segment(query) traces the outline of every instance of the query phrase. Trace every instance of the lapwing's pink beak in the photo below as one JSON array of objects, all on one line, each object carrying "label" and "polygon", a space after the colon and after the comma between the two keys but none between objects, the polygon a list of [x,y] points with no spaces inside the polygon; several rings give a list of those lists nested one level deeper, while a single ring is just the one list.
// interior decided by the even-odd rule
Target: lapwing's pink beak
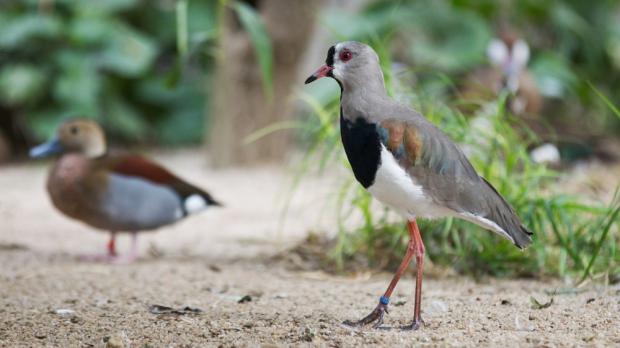
[{"label": "lapwing's pink beak", "polygon": [[308,84],[314,81],[324,77],[329,76],[329,74],[334,68],[327,65],[323,65],[314,73],[306,79],[305,84]]}]

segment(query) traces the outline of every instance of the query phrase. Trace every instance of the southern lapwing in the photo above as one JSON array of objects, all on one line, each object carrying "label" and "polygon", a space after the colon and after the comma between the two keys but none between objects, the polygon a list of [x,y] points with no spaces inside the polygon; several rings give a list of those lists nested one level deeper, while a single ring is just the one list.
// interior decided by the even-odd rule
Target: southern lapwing
[{"label": "southern lapwing", "polygon": [[405,105],[395,101],[387,95],[378,56],[372,48],[362,43],[349,41],[340,43],[329,48],[326,63],[306,80],[306,84],[323,77],[330,77],[336,80],[341,88],[340,126],[343,145],[354,175],[358,182],[380,201],[390,206],[407,219],[410,238],[406,253],[396,273],[376,308],[367,316],[356,322],[346,321],[350,325],[363,325],[375,322],[376,327],[381,326],[392,292],[414,255],[417,265],[413,323],[405,328],[418,329],[421,324],[421,296],[423,261],[425,248],[415,218],[431,218],[454,217],[466,220],[497,233],[513,242],[520,249],[531,243],[531,233],[522,223],[511,207],[489,182],[479,176],[458,146],[419,113]]},{"label": "southern lapwing", "polygon": [[[56,208],[69,217],[83,222],[95,228],[110,232],[107,254],[85,257],[89,260],[104,261],[115,263],[129,263],[137,257],[137,232],[153,230],[178,221],[191,214],[212,206],[220,205],[209,193],[182,180],[161,166],[135,154],[108,152],[104,134],[100,126],[91,120],[81,119],[66,121],[58,128],[56,137],[50,141],[30,150],[31,157],[38,158],[56,154],[60,155],[50,172],[47,181],[47,188],[53,204]],[[117,255],[115,247],[116,232],[130,232],[132,236],[131,251],[126,255]]]}]

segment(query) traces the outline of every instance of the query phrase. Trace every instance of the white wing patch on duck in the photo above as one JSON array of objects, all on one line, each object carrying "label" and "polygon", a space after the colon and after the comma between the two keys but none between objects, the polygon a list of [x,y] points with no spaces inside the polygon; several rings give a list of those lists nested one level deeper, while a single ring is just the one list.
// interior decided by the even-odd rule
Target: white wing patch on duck
[{"label": "white wing patch on duck", "polygon": [[200,211],[204,209],[208,206],[208,204],[204,198],[200,195],[196,194],[193,194],[189,196],[184,200],[184,207],[187,214],[192,214]]}]

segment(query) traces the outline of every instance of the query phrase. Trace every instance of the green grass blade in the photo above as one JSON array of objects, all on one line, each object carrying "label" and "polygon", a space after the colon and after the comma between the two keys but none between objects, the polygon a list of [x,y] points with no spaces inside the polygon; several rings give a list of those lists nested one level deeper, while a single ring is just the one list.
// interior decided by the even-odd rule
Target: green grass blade
[{"label": "green grass blade", "polygon": [[571,249],[568,243],[562,235],[557,223],[556,218],[550,205],[548,203],[545,207],[547,215],[549,224],[550,222],[552,232],[553,232],[561,246],[569,255],[577,267],[578,265],[582,270],[584,267],[583,262],[579,256],[575,251],[576,250]]},{"label": "green grass blade", "polygon": [[[587,279],[594,264],[598,256],[602,246],[606,239],[613,225],[618,222],[617,219],[620,212],[620,202],[618,202],[618,189],[614,196],[613,204],[617,203],[616,209],[611,209],[608,215],[603,218],[601,222],[601,226],[603,225],[601,236],[596,244],[593,252],[587,266],[579,283],[581,283]],[[607,219],[606,223],[603,222]]]},{"label": "green grass blade", "polygon": [[273,92],[273,78],[272,74],[273,64],[273,56],[271,40],[264,24],[259,14],[251,7],[243,2],[233,2],[233,8],[236,12],[242,25],[249,35],[255,50],[261,72],[264,91],[267,97],[271,100]]},{"label": "green grass blade", "polygon": [[180,56],[183,60],[187,56],[189,44],[188,43],[188,29],[187,6],[187,0],[178,0],[176,3],[176,18],[177,40],[177,49]]},{"label": "green grass blade", "polygon": [[247,145],[277,131],[283,130],[298,129],[304,128],[305,125],[303,123],[296,121],[283,121],[279,122],[276,122],[255,131],[248,135],[243,141],[243,145]]},{"label": "green grass blade", "polygon": [[602,99],[607,106],[613,113],[614,115],[620,119],[620,111],[603,92],[598,89],[589,81],[588,80],[588,84],[593,91]]}]

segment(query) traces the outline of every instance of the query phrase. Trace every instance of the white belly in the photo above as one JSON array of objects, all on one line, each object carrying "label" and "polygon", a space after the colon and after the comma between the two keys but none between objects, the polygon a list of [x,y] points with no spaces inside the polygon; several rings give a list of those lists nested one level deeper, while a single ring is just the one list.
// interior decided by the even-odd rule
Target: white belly
[{"label": "white belly", "polygon": [[381,154],[381,164],[376,174],[374,183],[367,190],[377,199],[383,203],[390,206],[406,218],[411,219],[416,217],[425,218],[438,218],[455,215],[453,211],[447,208],[436,205],[425,193],[421,185],[417,184],[414,178],[410,177],[406,172],[398,163],[391,153],[382,145]]}]

